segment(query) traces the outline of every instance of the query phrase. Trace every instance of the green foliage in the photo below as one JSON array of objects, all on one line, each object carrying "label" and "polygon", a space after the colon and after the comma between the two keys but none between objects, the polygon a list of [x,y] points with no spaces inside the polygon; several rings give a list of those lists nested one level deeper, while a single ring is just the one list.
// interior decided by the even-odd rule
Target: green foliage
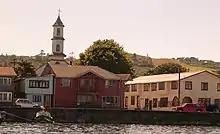
[{"label": "green foliage", "polygon": [[110,40],[106,39],[104,40],[98,40],[94,42],[92,46],[85,50],[85,52],[80,54],[79,56],[80,58],[78,62],[78,64],[83,65],[89,65],[98,66],[111,72],[116,73],[126,73],[133,74],[133,69],[132,64],[130,60],[127,55],[122,46],[121,46],[113,40],[112,39]]},{"label": "green foliage", "polygon": [[18,61],[15,67],[14,66],[15,71],[17,74],[19,78],[29,77],[32,76],[36,76],[35,70],[34,67],[31,62],[26,61],[22,60],[19,62]]},{"label": "green foliage", "polygon": [[152,75],[163,74],[178,73],[179,71],[182,72],[187,72],[190,70],[184,67],[179,64],[175,63],[165,63],[163,64],[162,64],[153,69],[148,70],[144,75]]}]

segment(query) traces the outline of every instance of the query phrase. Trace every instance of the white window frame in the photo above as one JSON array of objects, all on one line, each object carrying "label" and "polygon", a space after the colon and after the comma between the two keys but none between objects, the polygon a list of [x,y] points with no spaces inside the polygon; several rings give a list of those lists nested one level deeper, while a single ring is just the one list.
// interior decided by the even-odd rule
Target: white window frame
[{"label": "white window frame", "polygon": [[[102,100],[103,104],[107,105],[116,104],[119,104],[119,100],[120,102],[119,98],[121,97],[117,96],[102,96]],[[113,101],[114,101],[113,103],[107,101],[107,97],[113,97]],[[115,103],[115,99],[116,100],[118,101]],[[105,100],[104,102],[104,98],[106,98]]]},{"label": "white window frame", "polygon": [[[0,102],[12,102],[12,92],[0,92],[0,96],[2,96],[0,98]],[[6,97],[7,99],[4,98],[4,95],[8,96]]]},{"label": "white window frame", "polygon": [[[0,77],[0,80],[1,78],[3,83],[0,83],[1,84],[6,85],[10,85],[11,83],[11,79],[13,78],[4,77]],[[6,83],[5,81],[6,79]]]},{"label": "white window frame", "polygon": [[32,101],[35,102],[42,102],[42,96],[40,95],[33,95],[32,97]]},{"label": "white window frame", "polygon": [[61,78],[61,85],[62,87],[66,87],[71,86],[71,79],[67,78]]},{"label": "white window frame", "polygon": [[110,87],[114,87],[116,84],[116,80],[105,80],[105,87],[109,88]]}]

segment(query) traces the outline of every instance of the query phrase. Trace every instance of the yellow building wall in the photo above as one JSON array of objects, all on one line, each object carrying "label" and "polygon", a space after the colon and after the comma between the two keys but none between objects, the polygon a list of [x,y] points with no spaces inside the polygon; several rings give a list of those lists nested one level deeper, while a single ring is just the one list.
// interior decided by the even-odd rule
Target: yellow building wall
[{"label": "yellow building wall", "polygon": [[[217,91],[217,83],[220,83],[220,78],[213,75],[207,72],[204,72],[181,80],[180,90],[181,90],[180,95],[180,99],[181,103],[183,99],[185,97],[191,97],[193,101],[193,103],[198,103],[198,98],[211,98],[211,103],[214,103],[214,99],[220,99],[220,92]],[[128,99],[127,104],[127,109],[133,110],[138,107],[137,106],[137,96],[139,96],[139,103],[140,109],[144,109],[145,105],[145,99],[153,100],[153,98],[157,98],[159,103],[160,99],[160,98],[167,97],[168,97],[168,107],[164,107],[162,108],[158,107],[156,108],[152,108],[152,110],[168,110],[168,111],[172,110],[172,103],[174,96],[178,97],[178,89],[171,89],[171,81],[167,81],[166,83],[165,81],[165,90],[158,90],[159,85],[157,82],[157,91],[151,91],[151,88],[149,88],[149,91],[144,91],[144,84],[137,84],[137,91],[132,93],[131,89],[131,85],[128,87],[130,87],[130,91],[129,92],[125,92],[125,98],[127,95]],[[192,90],[185,90],[185,81],[192,81]],[[208,91],[202,91],[201,88],[201,82],[208,82]],[[135,105],[131,105],[131,96],[135,96]]]}]

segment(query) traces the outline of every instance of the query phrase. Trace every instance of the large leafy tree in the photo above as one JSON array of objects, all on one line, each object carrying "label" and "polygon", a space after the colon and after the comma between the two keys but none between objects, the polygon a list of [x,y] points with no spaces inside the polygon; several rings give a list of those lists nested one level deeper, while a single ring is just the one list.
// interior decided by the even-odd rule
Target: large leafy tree
[{"label": "large leafy tree", "polygon": [[91,65],[98,66],[111,72],[116,73],[126,73],[133,74],[133,71],[132,64],[127,54],[124,50],[122,46],[121,46],[113,40],[106,39],[104,40],[98,40],[94,42],[92,46],[85,50],[85,52],[80,54],[79,57],[78,64],[83,65]]},{"label": "large leafy tree", "polygon": [[33,76],[36,76],[35,69],[31,62],[26,61],[22,60],[19,62],[18,61],[15,67],[14,66],[15,72],[16,72],[18,77],[21,78]]},{"label": "large leafy tree", "polygon": [[178,73],[179,71],[182,72],[187,72],[190,70],[186,68],[179,64],[175,63],[165,63],[163,64],[162,64],[158,66],[153,69],[148,70],[144,75],[150,75],[165,74]]}]

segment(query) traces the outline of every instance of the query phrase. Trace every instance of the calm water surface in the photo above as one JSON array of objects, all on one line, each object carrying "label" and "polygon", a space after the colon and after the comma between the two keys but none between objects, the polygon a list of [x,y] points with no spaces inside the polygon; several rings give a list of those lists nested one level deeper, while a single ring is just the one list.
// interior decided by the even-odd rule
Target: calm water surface
[{"label": "calm water surface", "polygon": [[171,126],[141,125],[103,125],[81,124],[54,124],[56,125],[50,124],[32,124],[12,123],[2,123],[0,126],[0,133],[3,134],[220,134],[220,127],[209,127],[187,126]]}]

